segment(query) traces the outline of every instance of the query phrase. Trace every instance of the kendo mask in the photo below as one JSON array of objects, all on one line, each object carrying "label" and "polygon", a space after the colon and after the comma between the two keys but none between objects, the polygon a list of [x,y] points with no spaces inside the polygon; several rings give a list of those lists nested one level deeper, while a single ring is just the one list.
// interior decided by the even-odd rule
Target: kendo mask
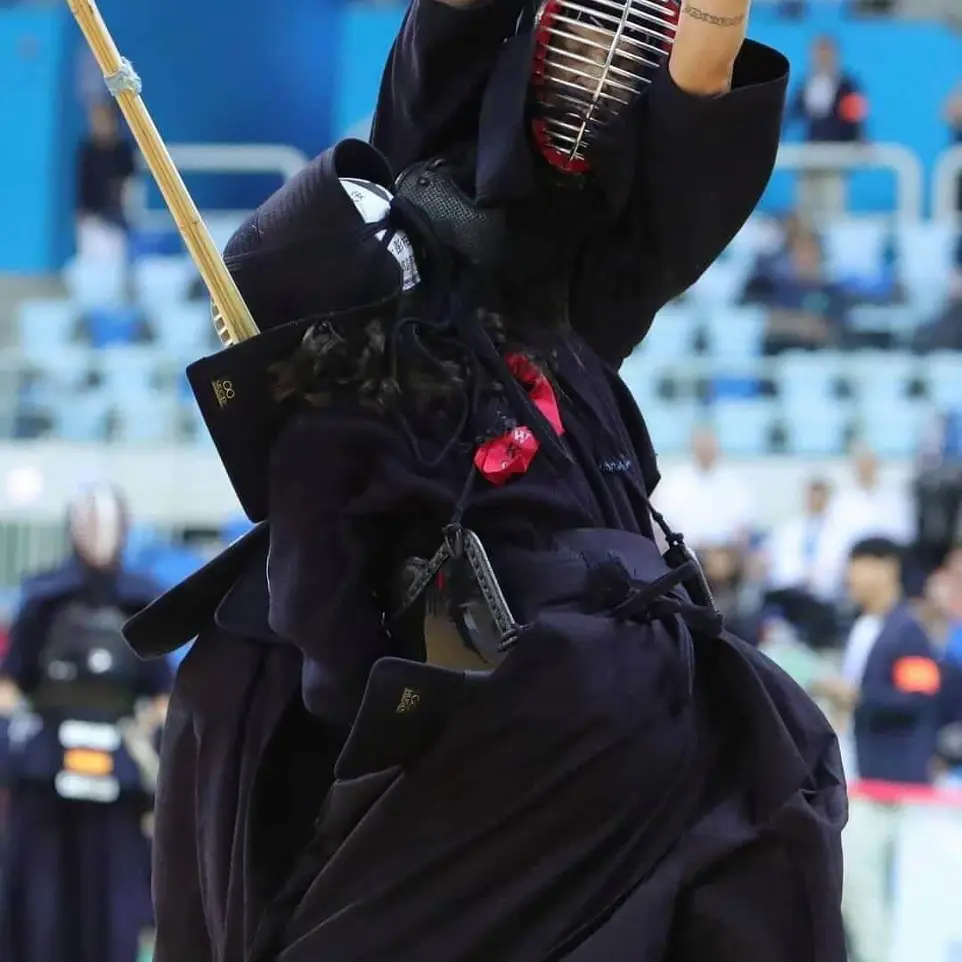
[{"label": "kendo mask", "polygon": [[266,518],[269,451],[280,427],[281,415],[274,400],[272,366],[293,354],[311,325],[326,320],[358,324],[397,313],[405,297],[419,284],[420,276],[411,239],[397,226],[393,208],[393,176],[386,159],[367,143],[346,139],[320,155],[256,210],[229,240],[224,253],[225,262],[262,333],[192,364],[186,372],[203,417],[242,507],[253,522]]},{"label": "kendo mask", "polygon": [[633,103],[670,54],[680,10],[675,0],[543,0],[529,25],[522,22],[522,29],[531,29],[534,34],[534,52],[529,97],[532,132],[540,153],[554,168],[573,175],[589,170],[588,149],[599,133]]},{"label": "kendo mask", "polygon": [[[606,227],[618,202],[595,191],[580,190],[589,184],[584,176],[597,158],[595,174],[603,179],[605,166],[591,150],[608,128],[614,129],[669,57],[679,14],[676,0],[528,0],[514,35],[504,43],[487,82],[480,111],[477,144],[459,146],[440,157],[411,165],[397,181],[397,194],[427,212],[441,241],[500,283],[507,305],[557,313],[566,301],[566,277],[592,231]],[[536,153],[557,176],[537,176]]]},{"label": "kendo mask", "polygon": [[68,529],[71,546],[83,563],[90,568],[104,570],[112,568],[120,559],[126,543],[128,524],[128,513],[125,500],[118,489],[109,484],[97,484],[83,488],[71,500],[68,507]]}]

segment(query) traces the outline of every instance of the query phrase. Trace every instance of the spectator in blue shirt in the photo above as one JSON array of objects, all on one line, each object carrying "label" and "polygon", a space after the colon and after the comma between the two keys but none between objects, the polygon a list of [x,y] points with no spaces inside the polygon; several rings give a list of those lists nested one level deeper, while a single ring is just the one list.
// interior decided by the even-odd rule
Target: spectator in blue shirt
[{"label": "spectator in blue shirt", "polygon": [[818,235],[802,230],[794,238],[787,257],[776,262],[771,273],[767,303],[771,307],[763,347],[764,353],[771,355],[794,349],[816,349],[840,344],[846,339],[847,301],[843,291],[826,276],[822,247]]}]

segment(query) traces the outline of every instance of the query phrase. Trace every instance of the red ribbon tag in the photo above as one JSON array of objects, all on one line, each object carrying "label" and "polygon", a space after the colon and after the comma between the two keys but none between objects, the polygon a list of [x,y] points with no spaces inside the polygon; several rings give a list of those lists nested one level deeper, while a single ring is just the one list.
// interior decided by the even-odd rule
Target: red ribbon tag
[{"label": "red ribbon tag", "polygon": [[[480,446],[475,455],[474,462],[476,467],[487,480],[496,485],[503,485],[511,476],[526,473],[539,447],[539,442],[529,428],[519,425],[499,438],[486,442]],[[505,361],[510,372],[519,382],[527,387],[530,400],[549,422],[559,436],[564,433],[558,405],[554,391],[548,379],[536,365],[520,354],[505,355]]]}]

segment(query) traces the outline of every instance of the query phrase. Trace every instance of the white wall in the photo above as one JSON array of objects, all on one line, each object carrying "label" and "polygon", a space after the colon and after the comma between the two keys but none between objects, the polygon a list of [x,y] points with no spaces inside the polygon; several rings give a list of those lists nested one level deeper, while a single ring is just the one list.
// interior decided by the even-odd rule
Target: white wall
[{"label": "white wall", "polygon": [[[0,521],[60,521],[69,497],[80,483],[108,479],[125,489],[138,521],[176,525],[217,525],[240,511],[217,455],[209,448],[102,446],[49,442],[0,442]],[[757,494],[760,522],[769,524],[798,510],[801,484],[815,473],[836,481],[845,480],[850,472],[845,459],[819,460],[774,457],[741,462]],[[911,475],[911,464],[888,464],[885,469],[893,478],[908,481]],[[662,473],[669,471],[675,459],[662,460]]]}]

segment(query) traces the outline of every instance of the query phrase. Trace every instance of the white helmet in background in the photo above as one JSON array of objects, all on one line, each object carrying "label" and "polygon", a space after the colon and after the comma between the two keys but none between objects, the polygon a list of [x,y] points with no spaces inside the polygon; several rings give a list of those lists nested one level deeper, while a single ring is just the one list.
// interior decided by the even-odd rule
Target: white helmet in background
[{"label": "white helmet in background", "polygon": [[72,499],[68,507],[68,525],[70,541],[74,549],[83,561],[92,567],[101,569],[113,566],[121,557],[127,539],[128,513],[126,502],[121,492],[114,486],[107,484],[94,484],[81,489]]}]

